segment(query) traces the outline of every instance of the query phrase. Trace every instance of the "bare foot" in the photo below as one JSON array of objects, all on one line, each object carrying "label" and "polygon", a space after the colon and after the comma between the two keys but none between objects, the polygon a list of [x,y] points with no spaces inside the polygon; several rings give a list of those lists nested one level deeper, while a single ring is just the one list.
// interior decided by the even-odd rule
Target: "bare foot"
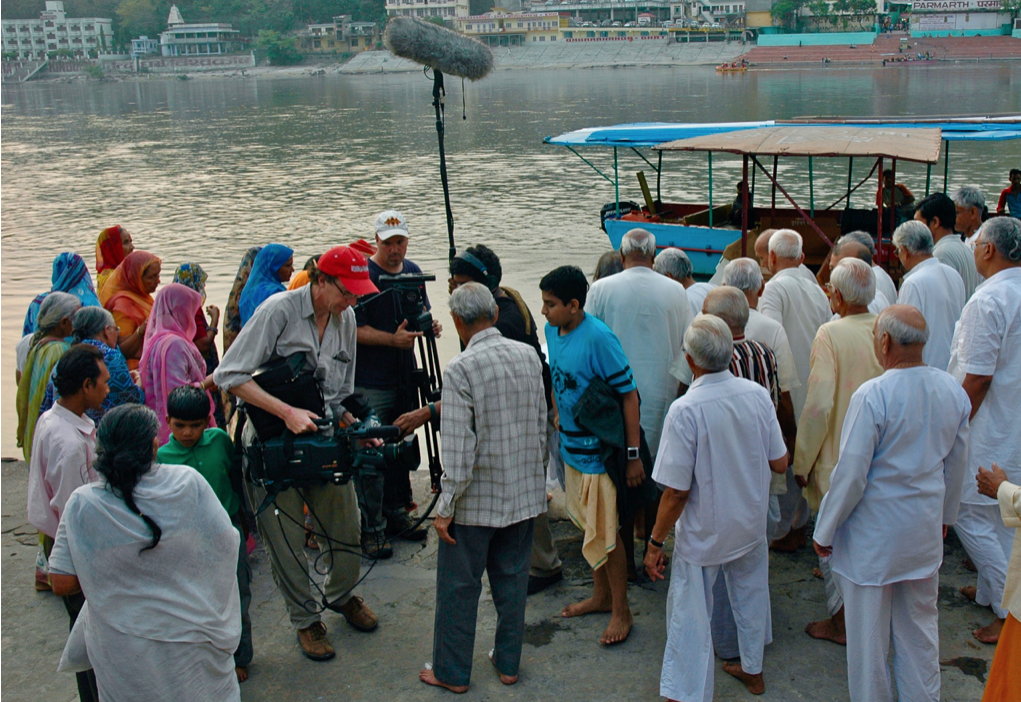
[{"label": "bare foot", "polygon": [[609,624],[600,639],[601,644],[609,646],[620,644],[627,640],[633,624],[633,618],[629,609],[624,616],[620,616],[614,615],[611,619]]},{"label": "bare foot", "polygon": [[762,673],[756,674],[750,674],[743,671],[740,662],[723,662],[722,667],[725,672],[736,678],[744,683],[749,692],[755,695],[762,695],[765,691],[765,686]]},{"label": "bare foot", "polygon": [[434,672],[430,669],[427,668],[420,670],[419,677],[421,681],[429,685],[440,687],[448,690],[457,694],[463,694],[468,690],[468,686],[456,686],[448,684],[438,680],[435,676]]},{"label": "bare foot", "polygon": [[960,588],[959,591],[965,598],[975,603],[977,596],[977,586],[966,586]]},{"label": "bare foot", "polygon": [[832,618],[809,623],[805,628],[805,632],[812,638],[831,641],[840,645],[846,645],[846,630],[843,626],[839,626]]},{"label": "bare foot", "polygon": [[586,615],[591,613],[612,612],[612,604],[611,599],[608,595],[605,599],[597,601],[593,596],[581,602],[566,606],[562,611],[561,616],[567,618]]},{"label": "bare foot", "polygon": [[996,618],[989,625],[980,628],[973,631],[973,635],[980,643],[993,644],[997,643],[1004,623],[1003,619]]},{"label": "bare foot", "polygon": [[[515,684],[519,680],[517,675],[512,676],[501,674],[497,667],[497,672],[498,672],[501,683],[505,685],[511,685]],[[496,667],[494,656],[494,651],[491,650],[489,653],[489,658],[495,669]]]},{"label": "bare foot", "polygon": [[962,561],[962,565],[964,569],[970,572],[977,572],[977,568],[975,566],[973,562],[970,558],[966,558]]},{"label": "bare foot", "polygon": [[819,567],[815,567],[814,569],[813,567],[812,575],[816,578],[820,579],[824,579],[824,575]]},{"label": "bare foot", "polygon": [[248,671],[247,667],[241,667],[235,666],[235,672],[239,683],[245,682],[248,678]]}]

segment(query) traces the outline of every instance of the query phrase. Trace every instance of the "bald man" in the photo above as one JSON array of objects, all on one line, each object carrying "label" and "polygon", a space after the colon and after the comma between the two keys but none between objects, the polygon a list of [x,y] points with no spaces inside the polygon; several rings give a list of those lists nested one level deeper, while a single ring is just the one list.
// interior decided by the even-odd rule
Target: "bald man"
[{"label": "bald man", "polygon": [[886,702],[893,699],[889,659],[891,640],[895,642],[892,674],[901,700],[940,700],[940,683],[937,593],[946,526],[955,523],[967,466],[970,400],[957,381],[944,371],[926,365],[921,355],[928,337],[926,321],[915,307],[893,304],[877,318],[873,332],[874,350],[884,374],[862,384],[852,397],[842,426],[841,451],[816,522],[813,545],[820,558],[827,558],[845,605],[849,691],[852,702]]}]

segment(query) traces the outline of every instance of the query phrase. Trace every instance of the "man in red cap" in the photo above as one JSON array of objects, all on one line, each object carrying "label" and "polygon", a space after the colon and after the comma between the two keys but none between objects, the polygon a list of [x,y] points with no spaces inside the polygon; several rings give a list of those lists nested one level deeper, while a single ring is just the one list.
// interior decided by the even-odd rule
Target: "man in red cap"
[{"label": "man in red cap", "polygon": [[[354,392],[357,327],[352,306],[359,296],[378,292],[369,277],[366,257],[349,247],[339,246],[324,253],[310,276],[310,285],[273,295],[260,305],[225,355],[213,376],[217,386],[233,393],[250,407],[298,434],[317,431],[313,421],[325,413],[352,423],[354,419],[343,404]],[[322,555],[322,562],[329,570],[321,592],[310,592],[307,565],[295,552],[304,541],[303,503],[308,505],[317,532],[328,536],[334,543],[355,544],[360,536],[359,510],[353,484],[337,485],[331,483],[284,490],[275,497],[276,510],[265,510],[256,518],[270,558],[274,576],[305,656],[317,661],[332,659],[335,654],[319,614],[308,611],[305,603],[326,600],[358,631],[373,631],[379,621],[361,598],[350,594],[359,578],[359,554],[349,549],[336,549]],[[271,394],[252,378],[258,368],[300,353],[305,355],[305,371],[312,374],[322,393],[323,404],[314,408],[294,406]],[[242,440],[247,449],[255,440],[272,438],[257,435],[253,419],[246,424]],[[248,484],[250,504],[261,505],[267,494],[260,486]]]}]

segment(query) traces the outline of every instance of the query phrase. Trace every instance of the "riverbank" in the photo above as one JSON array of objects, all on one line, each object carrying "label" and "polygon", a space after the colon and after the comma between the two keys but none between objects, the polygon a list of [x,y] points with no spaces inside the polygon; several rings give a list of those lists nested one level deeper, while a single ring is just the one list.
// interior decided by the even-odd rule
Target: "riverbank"
[{"label": "riverbank", "polygon": [[[378,631],[368,635],[355,632],[336,613],[323,616],[338,655],[334,662],[314,663],[301,656],[282,601],[274,586],[266,554],[260,546],[252,555],[253,574],[251,611],[255,654],[248,681],[241,686],[244,702],[258,702],[285,699],[301,702],[322,699],[325,691],[354,700],[388,699],[409,702],[434,702],[447,694],[419,683],[416,673],[431,654],[436,572],[436,538],[433,532],[425,545],[398,542],[394,559],[378,563],[357,590],[381,619]],[[636,624],[628,641],[610,650],[597,644],[606,622],[606,614],[566,620],[557,615],[566,604],[585,598],[591,589],[591,575],[580,554],[581,536],[564,515],[562,493],[558,492],[551,509],[554,533],[565,565],[565,581],[529,598],[520,682],[511,688],[501,685],[485,658],[495,631],[495,614],[488,586],[483,587],[471,689],[463,700],[548,700],[587,702],[613,699],[656,700],[665,636],[666,582],[634,584],[628,590]],[[25,522],[27,471],[23,461],[2,465],[2,545],[5,556],[3,586],[2,696],[5,702],[76,701],[75,676],[55,671],[67,634],[67,615],[59,598],[32,589],[37,532]],[[847,700],[845,648],[812,639],[802,632],[804,623],[825,613],[824,583],[811,575],[817,559],[807,547],[794,554],[770,554],[770,578],[774,642],[765,651],[764,672],[767,688],[762,700]],[[969,631],[989,619],[990,613],[963,600],[956,588],[975,581],[960,565],[964,553],[954,537],[949,538],[941,578],[939,599],[943,702],[968,702],[980,698],[994,647],[976,643]],[[714,699],[726,701],[749,699],[742,684],[721,672],[717,661]],[[416,498],[424,505],[427,495],[427,474],[412,474]]]}]

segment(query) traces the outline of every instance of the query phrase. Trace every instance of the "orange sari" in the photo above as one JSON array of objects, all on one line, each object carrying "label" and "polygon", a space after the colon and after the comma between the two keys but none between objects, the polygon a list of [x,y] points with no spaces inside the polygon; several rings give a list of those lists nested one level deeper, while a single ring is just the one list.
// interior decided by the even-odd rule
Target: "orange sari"
[{"label": "orange sari", "polygon": [[[148,319],[153,306],[153,297],[145,289],[142,279],[147,269],[155,263],[161,262],[159,258],[147,251],[134,251],[121,262],[106,281],[100,294],[100,303],[113,314],[116,323],[120,329],[119,334],[123,337],[131,334]],[[128,363],[130,369],[137,369],[138,358],[129,358]]]},{"label": "orange sari", "polygon": [[116,268],[125,258],[120,224],[104,229],[99,235],[96,246],[96,269],[97,277],[96,281],[97,291],[101,291],[107,280]]},{"label": "orange sari", "polygon": [[1016,676],[1021,669],[1021,624],[1009,611],[1000,634],[982,702],[1016,702],[1021,699],[1021,683]]}]

